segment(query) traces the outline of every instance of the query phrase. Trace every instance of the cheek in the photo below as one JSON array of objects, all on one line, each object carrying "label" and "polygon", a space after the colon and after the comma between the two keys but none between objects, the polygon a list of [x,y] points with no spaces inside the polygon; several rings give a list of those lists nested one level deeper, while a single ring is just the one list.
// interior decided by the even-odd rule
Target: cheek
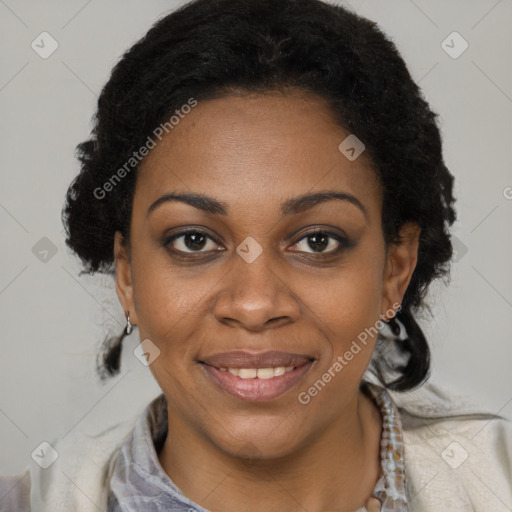
[{"label": "cheek", "polygon": [[375,251],[362,251],[345,265],[337,269],[335,276],[310,292],[307,296],[311,308],[321,321],[322,328],[330,343],[330,354],[322,363],[319,371],[335,373],[337,377],[335,380],[337,384],[331,386],[332,392],[340,386],[346,385],[348,381],[358,382],[367,367],[372,356],[379,332],[378,323],[381,308],[382,292],[382,266],[384,262],[384,252],[379,258],[379,252]]},{"label": "cheek", "polygon": [[[134,254],[132,260],[134,287],[134,300],[137,316],[139,330],[141,337],[148,338],[158,345],[163,353],[171,351],[175,354],[182,351],[182,347],[190,336],[191,331],[205,313],[200,310],[206,294],[212,285],[209,279],[197,277],[197,271],[193,272],[177,268],[172,269],[164,257],[141,253],[140,255]],[[186,278],[187,274],[195,277]]]},{"label": "cheek", "polygon": [[382,270],[381,263],[378,258],[368,261],[362,256],[339,268],[331,279],[311,288],[306,296],[312,310],[321,318],[332,333],[336,333],[343,339],[355,337],[366,327],[375,323],[379,318],[382,296]]},{"label": "cheek", "polygon": [[187,407],[188,401],[192,400],[189,373],[193,368],[197,348],[194,339],[202,317],[200,305],[207,290],[200,279],[184,279],[171,271],[169,266],[160,265],[157,257],[151,261],[147,258],[138,260],[134,257],[132,264],[134,275],[134,298],[140,336],[141,340],[149,339],[159,348],[159,355],[150,366],[151,372],[165,394],[175,407]]}]

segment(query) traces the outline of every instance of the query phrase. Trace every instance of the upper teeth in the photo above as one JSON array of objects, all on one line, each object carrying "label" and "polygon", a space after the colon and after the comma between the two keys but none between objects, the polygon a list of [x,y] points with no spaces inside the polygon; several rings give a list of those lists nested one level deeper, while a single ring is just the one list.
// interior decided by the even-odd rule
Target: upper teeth
[{"label": "upper teeth", "polygon": [[218,368],[222,371],[227,371],[230,373],[243,379],[252,379],[256,378],[263,379],[268,379],[279,376],[283,375],[288,372],[292,371],[295,367],[291,366],[289,367],[280,367],[258,368]]}]

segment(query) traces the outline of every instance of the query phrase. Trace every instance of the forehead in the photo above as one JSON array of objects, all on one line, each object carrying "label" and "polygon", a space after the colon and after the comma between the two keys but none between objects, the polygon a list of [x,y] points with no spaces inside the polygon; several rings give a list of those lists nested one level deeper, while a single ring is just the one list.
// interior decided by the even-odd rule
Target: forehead
[{"label": "forehead", "polygon": [[276,93],[230,96],[199,102],[162,138],[144,159],[139,167],[137,182],[136,199],[146,205],[164,193],[175,191],[203,193],[245,206],[296,195],[316,190],[337,189],[356,195],[380,208],[380,188],[376,173],[364,153],[354,161],[349,160],[339,149],[339,145],[351,134],[335,122],[326,102],[315,96],[299,93]]}]

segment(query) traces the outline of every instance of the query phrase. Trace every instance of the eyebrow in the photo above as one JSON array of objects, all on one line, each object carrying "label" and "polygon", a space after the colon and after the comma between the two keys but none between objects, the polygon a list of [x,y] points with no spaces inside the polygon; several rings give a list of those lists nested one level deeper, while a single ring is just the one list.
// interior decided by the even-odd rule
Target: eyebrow
[{"label": "eyebrow", "polygon": [[[348,193],[340,191],[324,191],[320,192],[305,194],[286,200],[281,204],[281,212],[283,216],[288,216],[304,212],[312,208],[318,204],[331,200],[337,200],[346,201],[356,206],[362,211],[366,218],[368,218],[368,212],[361,202],[354,196]],[[168,202],[181,202],[189,205],[208,213],[216,215],[228,215],[229,208],[227,204],[206,195],[195,193],[180,193],[172,192],[162,196],[152,203],[148,210],[147,217],[157,208],[161,205]]]}]

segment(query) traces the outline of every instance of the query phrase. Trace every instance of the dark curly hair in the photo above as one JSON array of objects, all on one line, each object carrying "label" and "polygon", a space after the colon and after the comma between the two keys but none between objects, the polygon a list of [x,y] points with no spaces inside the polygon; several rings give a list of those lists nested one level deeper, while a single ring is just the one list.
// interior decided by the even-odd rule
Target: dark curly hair
[{"label": "dark curly hair", "polygon": [[[128,244],[132,204],[137,172],[136,166],[101,199],[96,192],[145,142],[150,134],[192,96],[198,101],[239,93],[257,93],[298,89],[325,99],[338,123],[362,140],[379,176],[383,191],[382,228],[386,244],[399,242],[399,229],[409,221],[421,227],[417,264],[403,300],[402,308],[389,324],[400,354],[408,357],[401,364],[374,357],[378,377],[390,390],[403,391],[417,387],[429,377],[430,351],[425,337],[414,316],[423,307],[428,286],[434,278],[449,277],[449,262],[452,255],[449,227],[455,220],[453,178],[443,162],[441,138],[436,119],[394,45],[374,23],[340,6],[331,5],[318,0],[195,0],[157,21],[144,37],[126,52],[115,66],[99,98],[91,138],[77,146],[77,156],[81,163],[81,171],[69,187],[62,215],[66,231],[66,243],[81,259],[86,273],[100,272],[114,274],[113,261],[114,233],[119,230]],[[102,379],[119,371],[123,332],[118,337],[106,339],[97,363]],[[389,383],[383,378],[393,370],[399,376]],[[404,327],[407,336],[399,335]]]}]

